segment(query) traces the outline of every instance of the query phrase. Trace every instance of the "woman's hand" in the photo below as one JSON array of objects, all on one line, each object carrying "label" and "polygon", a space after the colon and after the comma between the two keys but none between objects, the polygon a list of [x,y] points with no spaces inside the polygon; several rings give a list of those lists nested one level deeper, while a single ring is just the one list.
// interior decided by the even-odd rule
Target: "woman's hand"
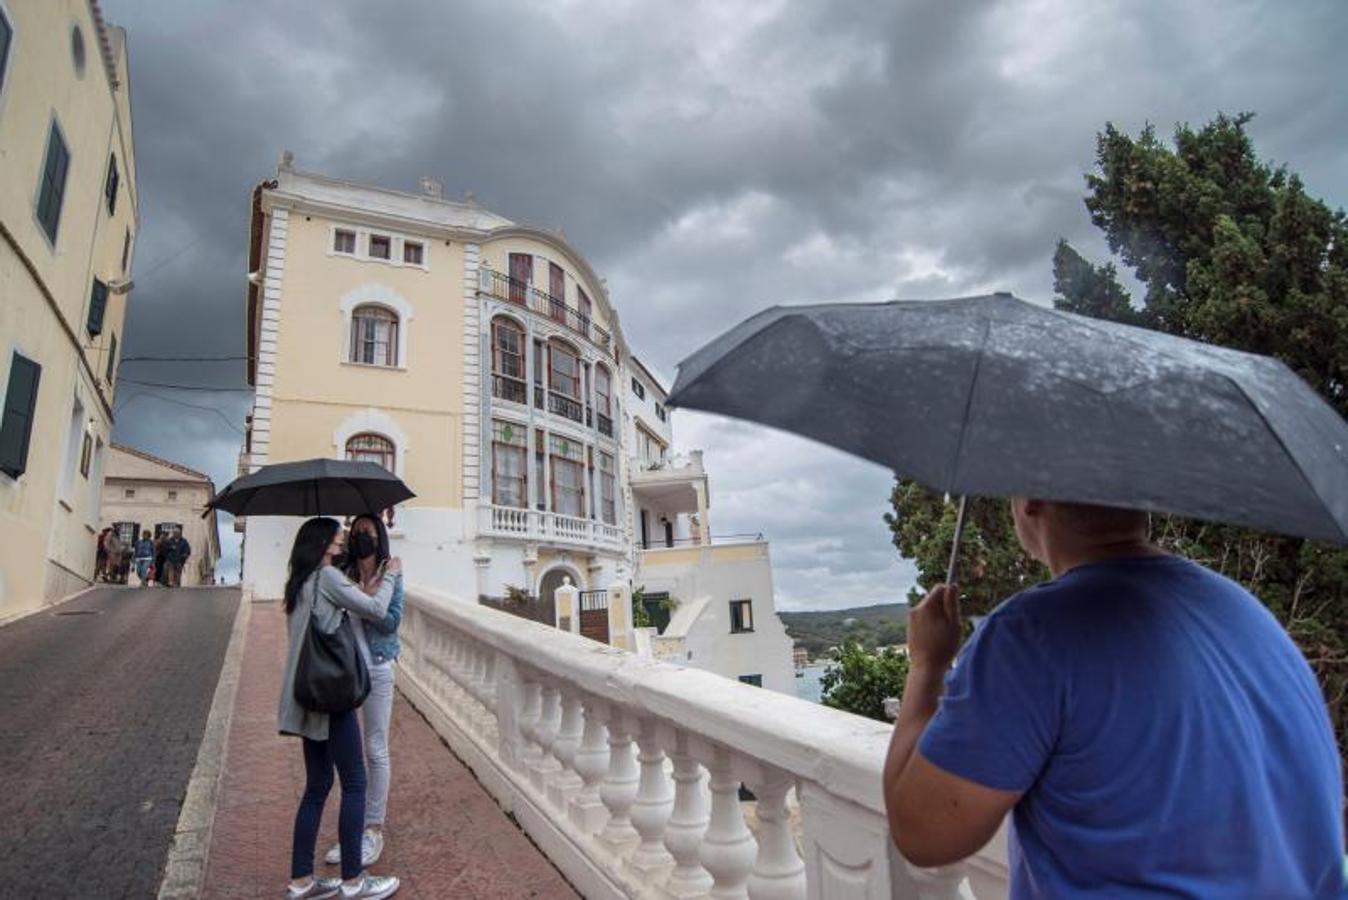
[{"label": "woman's hand", "polygon": [[392,575],[397,575],[401,573],[402,567],[401,559],[398,557],[391,557],[387,562],[385,573]]}]

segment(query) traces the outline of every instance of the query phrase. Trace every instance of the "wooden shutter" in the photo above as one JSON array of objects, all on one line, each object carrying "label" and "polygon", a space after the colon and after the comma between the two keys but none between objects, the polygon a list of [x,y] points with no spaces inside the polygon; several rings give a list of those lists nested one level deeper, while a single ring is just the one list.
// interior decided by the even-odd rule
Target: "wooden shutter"
[{"label": "wooden shutter", "polygon": [[119,184],[119,175],[115,153],[110,158],[107,179],[105,186],[105,197],[109,215],[114,215]]},{"label": "wooden shutter", "polygon": [[111,335],[110,345],[105,376],[105,381],[110,385],[113,381],[116,368],[116,360],[118,348],[117,337],[115,333]]},{"label": "wooden shutter", "polygon": [[42,181],[38,207],[38,218],[49,239],[55,244],[59,227],[60,216],[69,160],[69,154],[54,120],[49,131],[48,147],[42,174]]},{"label": "wooden shutter", "polygon": [[9,381],[4,403],[3,418],[0,422],[0,469],[15,479],[25,472],[41,372],[41,365],[16,353],[12,357]]},{"label": "wooden shutter", "polygon": [[101,334],[106,309],[108,290],[106,284],[99,279],[95,278],[93,283],[87,325],[88,335],[95,336]]}]

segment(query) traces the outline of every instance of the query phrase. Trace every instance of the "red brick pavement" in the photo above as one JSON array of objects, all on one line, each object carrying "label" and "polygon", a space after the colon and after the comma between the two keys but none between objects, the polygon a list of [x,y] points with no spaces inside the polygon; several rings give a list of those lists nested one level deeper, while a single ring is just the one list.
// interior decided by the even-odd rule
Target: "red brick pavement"
[{"label": "red brick pavement", "polygon": [[[371,870],[380,874],[395,874],[403,880],[398,898],[573,898],[577,896],[561,875],[506,815],[420,716],[399,696],[395,700],[390,739],[393,773],[384,855]],[[285,645],[283,614],[277,602],[253,605],[213,827],[204,896],[210,898],[252,898],[282,895],[288,872],[293,818],[305,780],[299,739],[277,736],[275,717]],[[337,874],[336,868],[322,865],[321,856],[335,840],[340,787],[334,786],[326,809],[317,849],[320,873]]]}]

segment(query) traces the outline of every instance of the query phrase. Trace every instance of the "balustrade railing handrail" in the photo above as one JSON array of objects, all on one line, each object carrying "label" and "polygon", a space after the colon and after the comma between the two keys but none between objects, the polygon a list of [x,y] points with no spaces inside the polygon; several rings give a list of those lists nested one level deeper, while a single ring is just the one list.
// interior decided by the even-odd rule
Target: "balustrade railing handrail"
[{"label": "balustrade railing handrail", "polygon": [[730,680],[710,672],[639,657],[621,649],[599,646],[583,637],[473,604],[467,604],[427,588],[415,586],[408,589],[409,603],[449,628],[465,631],[475,639],[542,672],[639,714],[651,715],[817,785],[829,793],[884,816],[880,780],[891,728],[878,722],[781,694]]},{"label": "balustrade railing handrail", "polygon": [[606,350],[610,348],[611,338],[609,332],[595,324],[590,317],[550,293],[505,273],[499,272],[484,265],[480,270],[488,284],[491,295],[514,303],[520,303],[515,294],[523,298],[523,305],[535,312],[562,324]]}]

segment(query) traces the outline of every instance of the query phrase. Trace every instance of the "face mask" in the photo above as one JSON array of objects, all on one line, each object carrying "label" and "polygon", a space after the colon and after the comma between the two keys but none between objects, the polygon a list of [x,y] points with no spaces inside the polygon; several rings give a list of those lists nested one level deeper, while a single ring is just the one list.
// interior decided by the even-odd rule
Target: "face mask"
[{"label": "face mask", "polygon": [[376,554],[377,546],[374,537],[363,531],[352,535],[349,541],[349,554],[355,559],[359,560],[368,558]]}]

